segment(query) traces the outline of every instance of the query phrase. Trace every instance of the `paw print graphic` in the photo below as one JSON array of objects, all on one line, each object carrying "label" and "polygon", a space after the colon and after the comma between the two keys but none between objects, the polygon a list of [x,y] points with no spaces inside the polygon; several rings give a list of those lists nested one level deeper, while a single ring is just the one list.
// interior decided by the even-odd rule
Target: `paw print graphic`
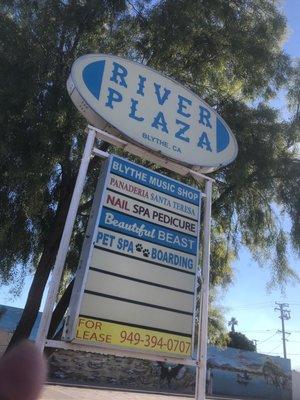
[{"label": "paw print graphic", "polygon": [[136,247],[136,251],[140,252],[144,249],[143,248],[142,244],[136,244],[135,249]]},{"label": "paw print graphic", "polygon": [[150,253],[151,252],[147,249],[144,249],[143,252],[143,256],[145,257],[149,257]]}]

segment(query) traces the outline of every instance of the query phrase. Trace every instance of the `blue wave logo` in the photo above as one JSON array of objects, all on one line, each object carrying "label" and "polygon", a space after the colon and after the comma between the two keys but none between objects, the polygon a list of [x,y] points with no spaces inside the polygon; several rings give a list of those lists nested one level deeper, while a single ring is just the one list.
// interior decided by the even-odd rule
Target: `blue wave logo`
[{"label": "blue wave logo", "polygon": [[87,65],[83,70],[82,74],[83,80],[86,86],[96,99],[99,100],[100,96],[101,88],[105,66],[105,61],[97,61]]}]

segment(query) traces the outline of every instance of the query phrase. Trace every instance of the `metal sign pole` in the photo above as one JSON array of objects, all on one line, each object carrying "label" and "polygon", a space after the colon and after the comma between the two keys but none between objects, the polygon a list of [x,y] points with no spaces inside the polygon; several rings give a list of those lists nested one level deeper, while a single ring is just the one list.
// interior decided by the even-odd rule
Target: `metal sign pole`
[{"label": "metal sign pole", "polygon": [[68,250],[71,237],[84,184],[94,144],[96,132],[90,128],[89,131],[84,150],[74,190],[71,201],[59,247],[50,282],[47,296],[37,336],[36,343],[42,352],[43,351],[47,337],[53,310],[57,297],[60,282]]},{"label": "metal sign pole", "polygon": [[207,180],[205,186],[205,192],[206,196],[204,200],[204,209],[203,232],[203,263],[201,296],[200,311],[200,318],[198,336],[198,352],[197,359],[198,363],[196,371],[196,387],[195,400],[205,400],[206,386],[206,372],[207,350],[208,322],[209,291],[210,258],[210,247],[211,225],[211,214],[212,192],[212,180]]}]

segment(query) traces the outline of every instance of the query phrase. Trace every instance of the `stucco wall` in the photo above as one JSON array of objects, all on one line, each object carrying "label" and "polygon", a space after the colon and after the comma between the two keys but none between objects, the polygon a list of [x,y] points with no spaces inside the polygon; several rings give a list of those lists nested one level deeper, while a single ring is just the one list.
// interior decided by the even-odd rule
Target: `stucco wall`
[{"label": "stucco wall", "polygon": [[[64,381],[70,383],[80,383],[92,385],[132,388],[140,390],[166,391],[184,394],[193,394],[195,386],[195,368],[186,366],[163,365],[159,363],[142,360],[121,358],[90,353],[63,351],[55,351],[50,360],[50,378],[55,381]],[[208,352],[208,375],[207,389],[209,394],[251,398],[257,400],[261,399],[278,400],[292,400],[292,390],[290,362],[279,357],[271,357],[257,353],[234,349],[219,349],[209,345]]]},{"label": "stucco wall", "polygon": [[292,371],[292,386],[293,396],[293,400],[300,400],[300,372],[298,371]]},{"label": "stucco wall", "polygon": [[0,357],[1,357],[5,350],[12,336],[12,332],[6,331],[4,331],[0,330]]}]

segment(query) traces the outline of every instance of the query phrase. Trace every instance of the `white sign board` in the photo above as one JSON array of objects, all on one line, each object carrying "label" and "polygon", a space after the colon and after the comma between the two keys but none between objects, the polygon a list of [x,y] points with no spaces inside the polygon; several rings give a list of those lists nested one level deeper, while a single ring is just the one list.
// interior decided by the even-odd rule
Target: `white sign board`
[{"label": "white sign board", "polygon": [[103,346],[132,349],[140,351],[186,358],[191,356],[194,326],[195,276],[198,257],[201,191],[116,156],[110,156],[103,170],[101,179],[96,192],[91,217],[72,296],[69,316],[65,328],[64,339],[76,342]]},{"label": "white sign board", "polygon": [[114,134],[122,133],[128,140],[186,166],[211,167],[215,169],[228,164],[235,159],[238,151],[236,139],[228,126],[218,113],[191,91],[169,78],[141,64],[110,55],[100,54],[91,54],[80,57],[73,65],[67,86],[72,100],[78,109],[92,125]]}]

